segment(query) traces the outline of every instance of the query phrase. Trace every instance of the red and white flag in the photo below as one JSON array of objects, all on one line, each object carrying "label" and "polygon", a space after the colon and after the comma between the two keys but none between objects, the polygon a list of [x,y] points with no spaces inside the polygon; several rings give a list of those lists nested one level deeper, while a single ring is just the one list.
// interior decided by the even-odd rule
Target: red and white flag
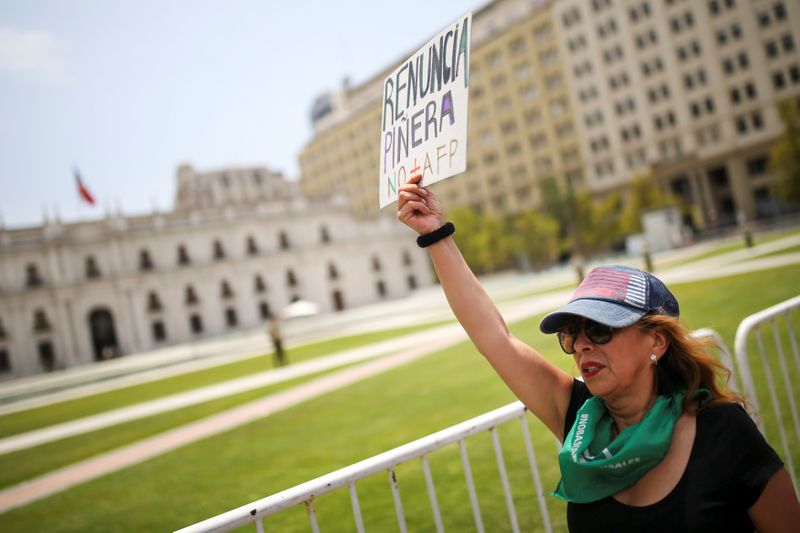
[{"label": "red and white flag", "polygon": [[75,177],[79,195],[82,200],[93,206],[95,205],[95,199],[84,184],[79,172],[76,168],[74,172]]}]

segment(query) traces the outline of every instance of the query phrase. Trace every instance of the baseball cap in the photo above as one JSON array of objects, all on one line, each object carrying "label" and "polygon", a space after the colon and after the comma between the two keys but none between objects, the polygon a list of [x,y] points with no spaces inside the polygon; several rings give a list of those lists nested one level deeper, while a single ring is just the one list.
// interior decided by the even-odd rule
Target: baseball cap
[{"label": "baseball cap", "polygon": [[646,314],[658,314],[679,317],[679,306],[677,300],[662,281],[648,272],[622,265],[610,265],[592,268],[573,294],[568,304],[549,314],[542,320],[539,327],[543,333],[556,333],[571,314],[581,316],[615,328],[623,328],[635,323]]}]

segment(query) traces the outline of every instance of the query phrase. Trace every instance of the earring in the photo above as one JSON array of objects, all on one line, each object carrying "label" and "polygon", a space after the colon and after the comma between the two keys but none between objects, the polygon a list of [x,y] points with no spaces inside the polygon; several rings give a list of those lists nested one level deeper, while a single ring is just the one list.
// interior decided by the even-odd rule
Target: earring
[{"label": "earring", "polygon": [[650,359],[655,366],[657,363],[657,357],[655,354],[651,354],[650,357]]}]

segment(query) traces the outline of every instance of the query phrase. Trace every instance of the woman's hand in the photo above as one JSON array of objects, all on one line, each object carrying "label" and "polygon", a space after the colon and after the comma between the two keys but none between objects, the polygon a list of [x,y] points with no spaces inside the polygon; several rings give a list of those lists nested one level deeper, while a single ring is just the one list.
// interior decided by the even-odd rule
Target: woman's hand
[{"label": "woman's hand", "polygon": [[398,197],[398,207],[397,216],[399,220],[421,234],[429,233],[441,227],[445,223],[443,211],[439,202],[435,195],[428,187],[420,188],[418,184],[421,179],[421,173],[411,176],[408,182],[400,186]]}]

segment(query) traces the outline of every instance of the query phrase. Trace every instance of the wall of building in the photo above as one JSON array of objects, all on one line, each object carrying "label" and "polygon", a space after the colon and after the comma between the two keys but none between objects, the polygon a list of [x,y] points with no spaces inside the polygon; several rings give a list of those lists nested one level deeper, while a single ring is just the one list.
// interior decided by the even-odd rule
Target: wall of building
[{"label": "wall of building", "polygon": [[[432,282],[428,255],[416,245],[414,232],[392,220],[366,222],[356,220],[341,199],[312,202],[297,194],[283,199],[233,207],[230,202],[204,209],[185,204],[183,210],[135,217],[110,216],[103,220],[68,224],[52,221],[40,227],[0,230],[0,379],[89,363],[99,358],[114,357],[201,338],[261,327],[269,311],[277,312],[296,299],[312,300],[324,313],[403,296]],[[114,342],[98,342],[98,330],[107,317],[113,324]],[[181,263],[179,248],[184,247],[189,263]]]},{"label": "wall of building", "polygon": [[[699,229],[769,216],[775,175],[759,164],[783,130],[776,108],[781,100],[800,97],[800,3],[786,0],[567,0],[531,2],[495,0],[473,15],[467,173],[434,186],[450,208],[466,205],[497,214],[542,208],[541,184],[554,178],[563,190],[568,182],[599,197],[613,191],[624,191],[637,174],[653,173],[666,191],[679,192],[694,209],[689,222]],[[299,153],[302,189],[309,195],[323,197],[340,188],[353,198],[353,211],[364,218],[378,215],[377,201],[380,104],[383,79],[399,65],[394,63],[363,84],[345,87],[329,100],[333,111],[316,125],[314,136]]]}]

